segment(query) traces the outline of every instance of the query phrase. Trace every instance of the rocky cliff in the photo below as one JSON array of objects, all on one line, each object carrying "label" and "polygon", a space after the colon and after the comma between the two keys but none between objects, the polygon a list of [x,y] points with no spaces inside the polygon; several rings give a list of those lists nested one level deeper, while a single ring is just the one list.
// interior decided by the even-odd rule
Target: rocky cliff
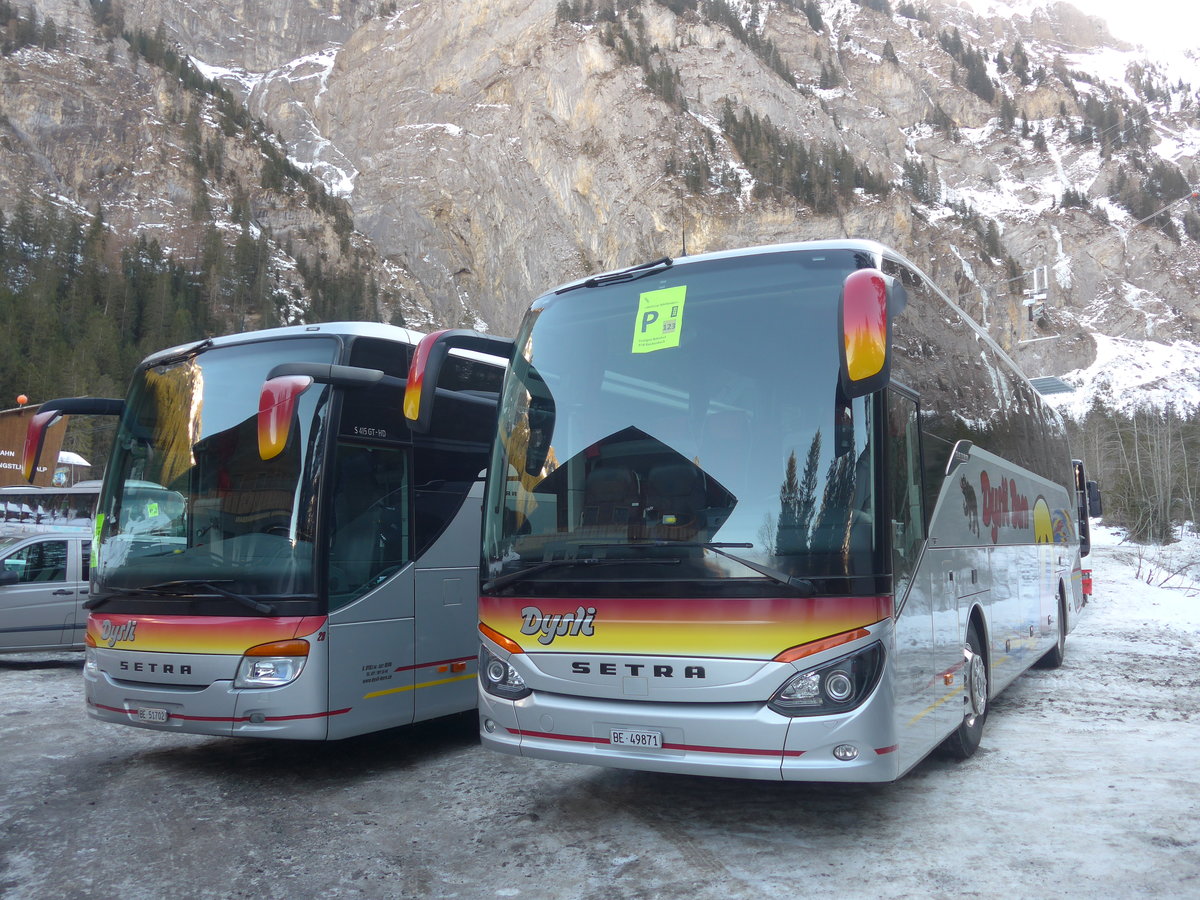
[{"label": "rocky cliff", "polygon": [[[571,277],[661,256],[756,243],[846,235],[881,239],[907,254],[964,304],[1032,374],[1059,374],[1088,365],[1095,355],[1091,332],[1158,341],[1194,340],[1199,298],[1194,283],[1200,251],[1184,192],[1197,178],[1198,87],[1117,42],[1100,22],[1063,3],[987,20],[943,0],[899,5],[829,0],[754,3],[683,0],[398,0],[391,2],[129,0],[117,7],[124,29],[159,35],[236,96],[297,165],[347,204],[360,252],[371,254],[382,288],[375,314],[423,327],[469,325],[510,334],[533,295]],[[0,61],[0,209],[38,191],[87,210],[102,202],[114,226],[129,234],[152,229],[186,253],[187,215],[198,188],[185,163],[188,100],[164,73],[137,64],[119,30],[98,24],[96,2],[39,0],[35,9],[71,35],[61,50],[24,49]],[[286,280],[285,235],[297,235],[333,264],[346,247],[303,195],[262,192],[257,144],[220,134],[226,167],[277,239]],[[852,158],[870,181],[864,190],[831,162],[834,203],[805,200],[804,187],[775,184],[761,148],[729,125],[751,119],[772,153],[791,140],[821,158]],[[1032,309],[1025,303],[1043,266],[1048,292]],[[202,189],[218,205],[231,190],[218,181]],[[1171,204],[1166,214],[1137,225],[1144,213]],[[1149,210],[1133,201],[1138,191],[1158,202]],[[297,285],[294,315],[303,316],[304,291]],[[827,177],[814,164],[808,180]]]}]

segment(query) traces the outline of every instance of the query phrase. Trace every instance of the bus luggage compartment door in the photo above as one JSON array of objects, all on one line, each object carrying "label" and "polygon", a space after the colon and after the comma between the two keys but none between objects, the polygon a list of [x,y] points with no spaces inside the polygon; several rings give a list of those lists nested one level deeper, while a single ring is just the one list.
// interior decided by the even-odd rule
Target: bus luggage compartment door
[{"label": "bus luggage compartment door", "polygon": [[478,629],[478,566],[468,568],[418,569],[416,599],[416,660],[415,721],[466,711],[477,706],[477,690],[475,682],[479,646]]},{"label": "bus luggage compartment door", "polygon": [[413,567],[409,566],[352,605],[332,614],[329,621],[329,739],[336,739],[412,723],[414,710],[414,668],[415,622],[413,615]]}]

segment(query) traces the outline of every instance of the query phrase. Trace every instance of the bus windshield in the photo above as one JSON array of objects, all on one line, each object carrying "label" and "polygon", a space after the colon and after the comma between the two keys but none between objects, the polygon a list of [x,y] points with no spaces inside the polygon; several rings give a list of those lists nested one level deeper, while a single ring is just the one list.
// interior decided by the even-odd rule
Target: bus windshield
[{"label": "bus windshield", "polygon": [[662,592],[668,583],[703,592],[705,583],[739,584],[752,595],[779,592],[781,582],[819,578],[821,593],[857,590],[847,579],[880,573],[871,401],[846,401],[839,392],[838,301],[846,274],[877,263],[864,252],[845,249],[737,256],[675,265],[545,296],[527,314],[502,400],[492,471],[508,475],[491,479],[485,542],[486,579],[535,594],[540,579],[602,586],[621,580],[626,591]]},{"label": "bus windshield", "polygon": [[340,345],[335,339],[280,339],[216,348],[138,370],[117,433],[105,492],[97,512],[98,546],[94,589],[134,591],[178,584],[182,596],[224,591],[267,596],[314,595],[315,587],[313,551],[318,463],[327,415],[328,388],[314,384],[300,396],[286,448],[267,462],[258,453],[258,390],[272,367],[284,362],[335,363]]}]

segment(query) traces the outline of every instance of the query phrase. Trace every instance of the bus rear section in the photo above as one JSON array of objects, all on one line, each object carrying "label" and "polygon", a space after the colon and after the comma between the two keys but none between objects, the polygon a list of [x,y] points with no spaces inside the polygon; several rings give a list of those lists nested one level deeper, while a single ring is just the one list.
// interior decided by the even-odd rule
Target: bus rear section
[{"label": "bus rear section", "polygon": [[[97,512],[84,680],[88,713],[100,720],[170,732],[315,740],[337,739],[467,710],[475,706],[476,616],[481,491],[502,368],[479,357],[454,357],[437,389],[444,394],[440,412],[419,432],[407,426],[402,412],[405,378],[419,335],[381,324],[331,323],[218,338],[152,355],[137,369],[126,401],[119,403],[120,420]],[[80,400],[71,413],[90,411]]]},{"label": "bus rear section", "polygon": [[829,241],[667,259],[564,286],[534,301],[518,335],[504,386],[487,486],[480,610],[480,714],[483,745],[503,752],[608,766],[755,778],[879,782],[898,778],[940,744],[961,757],[975,751],[994,694],[1037,659],[1060,653],[1078,607],[1078,512],[1062,427],[995,344],[904,260],[872,241]]}]

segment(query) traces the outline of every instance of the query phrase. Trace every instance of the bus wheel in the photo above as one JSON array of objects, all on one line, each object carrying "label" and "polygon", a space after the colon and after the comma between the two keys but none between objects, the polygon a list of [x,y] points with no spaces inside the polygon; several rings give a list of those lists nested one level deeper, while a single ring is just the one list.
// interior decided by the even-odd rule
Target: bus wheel
[{"label": "bus wheel", "polygon": [[1034,664],[1036,668],[1049,669],[1058,669],[1063,663],[1065,655],[1066,634],[1066,605],[1065,594],[1060,586],[1058,609],[1058,631],[1056,644],[1049,650]]},{"label": "bus wheel", "polygon": [[976,622],[972,621],[968,629],[967,638],[964,648],[965,674],[964,716],[958,727],[943,743],[941,748],[946,755],[960,759],[965,759],[971,756],[979,747],[988,710],[989,676],[986,660],[982,652],[983,644],[980,631]]}]

